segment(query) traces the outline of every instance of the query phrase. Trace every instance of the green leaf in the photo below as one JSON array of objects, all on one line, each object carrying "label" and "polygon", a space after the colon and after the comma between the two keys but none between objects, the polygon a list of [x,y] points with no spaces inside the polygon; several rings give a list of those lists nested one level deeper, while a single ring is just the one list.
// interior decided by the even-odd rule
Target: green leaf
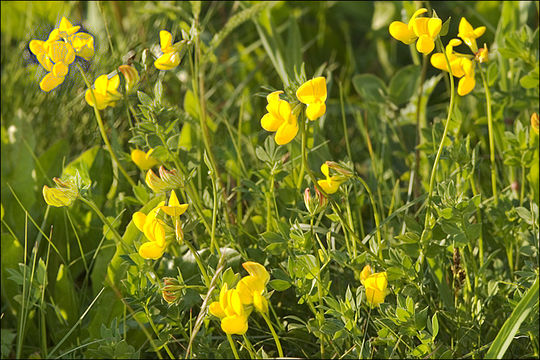
[{"label": "green leaf", "polygon": [[152,98],[145,93],[141,91],[137,91],[137,95],[139,99],[139,100],[143,106],[151,107],[153,106],[153,102]]},{"label": "green leaf", "polygon": [[389,85],[389,93],[391,98],[395,104],[400,105],[405,104],[412,96],[417,90],[420,77],[420,67],[415,65],[408,65],[397,72],[392,78]]},{"label": "green leaf", "polygon": [[485,358],[492,358],[501,359],[504,355],[523,321],[527,318],[534,307],[538,303],[539,293],[539,277],[537,276],[535,281],[529,290],[525,294],[516,306],[510,316],[505,322],[490,347],[485,356]]},{"label": "green leaf", "polygon": [[278,279],[273,279],[267,284],[275,290],[278,291],[283,291],[287,289],[291,286],[290,282],[284,280]]},{"label": "green leaf", "polygon": [[377,102],[381,100],[381,97],[385,97],[387,93],[387,89],[386,85],[383,80],[374,75],[370,74],[358,74],[353,77],[352,81],[355,88],[358,93],[364,101],[371,102]]},{"label": "green leaf", "polygon": [[435,339],[438,333],[439,329],[439,325],[438,320],[437,313],[435,313],[432,318],[431,324],[432,330],[432,338]]}]

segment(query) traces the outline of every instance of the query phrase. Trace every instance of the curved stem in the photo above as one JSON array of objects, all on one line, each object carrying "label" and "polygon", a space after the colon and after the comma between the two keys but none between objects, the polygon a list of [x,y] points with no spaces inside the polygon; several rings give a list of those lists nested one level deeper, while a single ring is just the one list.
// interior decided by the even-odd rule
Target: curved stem
[{"label": "curved stem", "polygon": [[94,105],[93,107],[95,115],[102,138],[105,143],[113,161],[118,167],[122,173],[128,181],[132,187],[136,186],[135,182],[131,179],[117,158],[107,137],[102,119],[96,105],[95,104],[97,103],[94,92],[91,85],[86,76],[82,68],[79,63],[75,63],[80,72],[87,87],[90,91]]},{"label": "curved stem", "polygon": [[272,324],[266,313],[261,313],[261,314],[263,317],[269,328],[270,332],[271,332],[275,342],[278,352],[279,357],[282,358],[284,357],[283,352],[279,338],[276,333]]},{"label": "curved stem", "polygon": [[493,132],[493,121],[491,109],[491,98],[489,88],[484,74],[481,66],[479,66],[481,76],[485,92],[486,97],[487,117],[488,122],[489,144],[490,151],[491,171],[491,175],[492,191],[494,198],[495,205],[499,204],[498,203],[498,198],[496,180],[496,169],[495,154]]},{"label": "curved stem", "polygon": [[92,209],[98,216],[101,220],[109,229],[110,230],[117,241],[125,246],[126,246],[122,238],[106,217],[104,215],[94,202],[85,198],[79,195],[79,199],[82,201]]},{"label": "curved stem", "polygon": [[257,357],[253,347],[251,343],[245,334],[242,335],[245,343],[245,346],[249,353],[251,358],[254,359],[258,358]]},{"label": "curved stem", "polygon": [[210,279],[207,274],[206,270],[199,255],[197,251],[189,241],[185,240],[182,242],[184,242],[193,255],[202,274],[204,278],[205,283],[209,288],[210,284]]},{"label": "curved stem", "polygon": [[[145,312],[149,322],[158,340],[160,340],[158,330],[153,321],[148,309],[147,305],[145,303],[144,308]],[[167,353],[171,359],[175,359],[174,355],[172,353],[168,347],[169,346],[165,343],[163,346]]]}]

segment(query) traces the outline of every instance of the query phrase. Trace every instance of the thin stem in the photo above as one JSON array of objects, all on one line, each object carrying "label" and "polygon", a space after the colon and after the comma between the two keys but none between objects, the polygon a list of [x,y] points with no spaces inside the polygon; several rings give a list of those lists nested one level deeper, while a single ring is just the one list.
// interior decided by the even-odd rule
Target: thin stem
[{"label": "thin stem", "polygon": [[[317,264],[317,268],[318,270],[316,275],[317,285],[317,295],[319,299],[320,310],[315,314],[318,319],[319,327],[322,327],[324,324],[324,314],[322,308],[323,302],[321,274],[321,266],[318,251],[317,243],[314,238],[313,217],[311,217],[310,222],[310,230],[311,234],[314,253]],[[324,333],[321,332],[320,342],[320,346],[321,358],[324,358],[325,351],[324,350]]]},{"label": "thin stem", "polygon": [[[158,330],[153,321],[148,309],[147,305],[145,303],[144,308],[145,312],[151,326],[158,340],[160,340]],[[167,353],[171,359],[175,359],[174,355],[172,353],[168,347],[167,343],[164,343],[163,346]]]},{"label": "thin stem", "polygon": [[94,104],[93,106],[95,115],[102,138],[105,143],[113,161],[118,167],[122,173],[128,181],[132,187],[136,186],[135,182],[131,179],[117,158],[107,137],[102,119],[96,105],[97,103],[94,92],[91,85],[86,76],[82,68],[79,63],[75,63],[80,72],[87,87],[90,91],[91,96]]},{"label": "thin stem", "polygon": [[270,170],[271,173],[269,181],[269,189],[266,194],[266,219],[267,217],[266,231],[270,231],[273,227],[272,214],[271,207],[272,209],[272,201],[274,189],[274,176],[273,169]]},{"label": "thin stem", "polygon": [[101,220],[110,230],[118,242],[126,246],[127,247],[122,238],[106,217],[104,215],[101,211],[95,204],[94,202],[85,198],[81,196],[78,198],[82,201],[92,209],[98,216]]},{"label": "thin stem", "polygon": [[282,358],[284,357],[283,352],[279,338],[276,333],[272,324],[267,314],[265,313],[261,313],[265,321],[266,322],[273,337],[277,348],[279,357]]},{"label": "thin stem", "polygon": [[422,141],[422,135],[421,130],[423,123],[421,116],[422,98],[423,90],[423,86],[425,81],[427,69],[427,56],[423,55],[422,67],[421,74],[420,82],[418,92],[418,99],[416,113],[416,138],[415,161],[415,170],[413,173],[415,177],[414,182],[414,192],[416,198],[419,194],[420,178],[420,151],[419,146]]},{"label": "thin stem", "polygon": [[238,352],[235,344],[230,334],[226,334],[228,340],[231,348],[235,357],[235,359],[239,360],[240,358],[238,354]]},{"label": "thin stem", "polygon": [[251,343],[245,334],[242,335],[245,343],[245,346],[249,353],[251,358],[253,359],[257,359],[256,353]]},{"label": "thin stem", "polygon": [[205,284],[210,287],[210,279],[207,274],[206,270],[199,255],[196,250],[190,242],[186,240],[184,240],[184,242],[193,255],[202,274],[204,278]]},{"label": "thin stem", "polygon": [[[443,51],[444,56],[446,61],[449,74],[450,85],[451,89],[449,109],[443,133],[432,169],[430,179],[428,192],[426,212],[424,224],[424,230],[421,241],[425,235],[425,229],[427,229],[430,212],[435,176],[438,164],[442,151],[448,130],[449,125],[453,110],[454,102],[455,91],[454,86],[453,76],[449,60],[447,56],[445,51]],[[439,37],[437,40],[441,48],[444,48],[440,39]]]},{"label": "thin stem", "polygon": [[368,193],[373,209],[373,213],[375,222],[375,225],[377,229],[376,233],[377,235],[378,251],[378,255],[381,260],[383,259],[382,254],[382,240],[380,230],[380,220],[378,210],[372,193],[369,187],[365,181],[359,176],[355,176],[362,184],[365,188]]},{"label": "thin stem", "polygon": [[491,107],[491,97],[488,85],[483,71],[481,66],[479,66],[481,76],[485,92],[486,98],[487,117],[488,121],[489,145],[490,151],[491,171],[491,175],[492,191],[494,198],[495,205],[499,204],[498,203],[498,197],[496,181],[496,171],[495,153],[493,133],[493,121]]}]

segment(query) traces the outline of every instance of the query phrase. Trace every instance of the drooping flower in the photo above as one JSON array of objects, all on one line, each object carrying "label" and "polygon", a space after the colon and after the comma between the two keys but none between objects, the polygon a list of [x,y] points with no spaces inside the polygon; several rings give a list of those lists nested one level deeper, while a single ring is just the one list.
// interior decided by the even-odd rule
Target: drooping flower
[{"label": "drooping flower", "polygon": [[[98,110],[102,110],[109,106],[115,107],[117,100],[121,99],[122,95],[117,90],[119,86],[120,82],[120,78],[118,74],[114,75],[109,79],[107,75],[105,74],[98,77],[95,81],[93,91],[87,88],[85,95],[85,99],[90,106],[96,106]],[[94,96],[95,98],[95,104],[94,101]]]},{"label": "drooping flower", "polygon": [[160,176],[158,177],[150,168],[148,171],[145,179],[146,183],[154,192],[159,193],[178,188],[182,188],[184,185],[182,177],[176,169],[168,170],[165,169],[164,166],[160,166],[159,171]]},{"label": "drooping flower", "polygon": [[70,180],[62,180],[56,177],[52,179],[58,186],[54,188],[49,188],[48,186],[44,185],[42,190],[44,199],[47,204],[53,206],[57,207],[70,206],[79,194],[77,186],[74,181]]},{"label": "drooping flower", "polygon": [[367,264],[362,271],[360,276],[362,285],[365,287],[366,300],[371,307],[377,306],[384,302],[385,297],[387,294],[387,285],[388,285],[386,272],[372,273],[372,268]]},{"label": "drooping flower", "polygon": [[422,17],[418,18],[419,15],[427,12],[427,9],[421,8],[415,12],[407,24],[400,21],[395,21],[390,24],[389,31],[392,37],[408,45],[416,41],[416,48],[419,52],[427,55],[433,51],[435,44],[434,42],[442,27],[442,20],[434,17],[430,18]]},{"label": "drooping flower", "polygon": [[284,91],[276,91],[269,94],[267,97],[268,104],[266,108],[268,113],[263,116],[261,120],[261,125],[266,131],[276,132],[275,141],[278,145],[283,145],[292,141],[298,132],[298,125],[296,116],[292,113],[290,105],[287,101],[280,99],[280,95]]},{"label": "drooping flower", "polygon": [[160,30],[160,42],[161,50],[163,54],[155,60],[154,65],[157,69],[162,70],[170,70],[178,66],[181,60],[180,48],[182,47],[185,42],[182,41],[175,44],[172,43],[173,38],[171,33],[165,30]]},{"label": "drooping flower", "polygon": [[178,279],[170,277],[163,277],[163,286],[161,289],[162,298],[168,303],[171,304],[175,303],[181,299],[182,293],[182,287]]},{"label": "drooping flower", "polygon": [[118,69],[124,76],[126,82],[125,85],[126,93],[129,94],[133,92],[138,84],[140,79],[138,72],[135,67],[134,67],[130,65],[121,65]]},{"label": "drooping flower", "polygon": [[297,89],[296,95],[299,101],[307,105],[306,114],[309,119],[313,121],[325,114],[326,110],[325,102],[327,98],[326,78],[322,77],[317,77],[306,82]]},{"label": "drooping flower", "polygon": [[328,202],[328,198],[321,193],[317,187],[315,187],[315,197],[311,197],[310,188],[306,188],[304,192],[304,201],[306,208],[311,215],[315,215],[321,211],[327,206]]},{"label": "drooping flower", "polygon": [[[475,86],[474,62],[466,55],[458,53],[453,50],[453,47],[460,45],[462,42],[458,39],[452,39],[446,47],[445,50],[446,55],[450,64],[452,75],[460,79],[458,86],[458,95],[463,96],[471,92]],[[432,55],[430,60],[432,65],[440,70],[449,71],[444,53],[437,53]]]},{"label": "drooping flower", "polygon": [[481,26],[477,28],[473,28],[471,24],[463,17],[462,17],[459,24],[459,28],[458,35],[472,51],[475,54],[478,50],[476,39],[484,34],[486,30],[486,26]]},{"label": "drooping flower", "polygon": [[209,310],[211,314],[221,319],[221,329],[227,334],[236,334],[241,335],[245,334],[248,328],[248,324],[247,319],[251,311],[245,308],[241,300],[239,293],[236,289],[228,289],[226,282],[221,289],[219,297],[219,302],[210,303]]},{"label": "drooping flower", "polygon": [[326,194],[332,194],[336,192],[341,184],[347,179],[339,175],[329,176],[329,168],[326,162],[321,165],[321,172],[325,175],[326,179],[318,180],[318,184]]},{"label": "drooping flower", "polygon": [[134,223],[139,230],[143,232],[148,242],[143,243],[139,248],[139,255],[145,259],[159,259],[163,254],[166,247],[165,234],[165,230],[162,224],[156,217],[159,210],[166,203],[162,201],[153,209],[147,214],[140,212],[134,213],[132,218]]},{"label": "drooping flower", "polygon": [[158,164],[159,164],[159,161],[151,156],[151,152],[152,153],[154,149],[150,149],[146,154],[143,150],[135,149],[131,151],[131,158],[134,163],[142,170],[144,171],[149,169]]}]

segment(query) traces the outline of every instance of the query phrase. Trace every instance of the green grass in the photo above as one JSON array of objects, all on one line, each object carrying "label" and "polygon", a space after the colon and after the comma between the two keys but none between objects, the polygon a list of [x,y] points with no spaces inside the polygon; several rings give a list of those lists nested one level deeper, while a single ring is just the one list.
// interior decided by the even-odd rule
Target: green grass
[{"label": "green grass", "polygon": [[[2,2],[1,204],[2,358],[269,358],[278,356],[312,358],[530,358],[539,356],[538,300],[539,194],[539,141],[529,119],[539,108],[538,2],[370,2]],[[475,65],[476,86],[468,96],[453,95],[449,74],[433,67],[428,58],[390,36],[387,26],[397,20],[406,22],[419,6],[434,10],[445,25],[434,53],[456,36],[462,15],[475,27],[486,26],[486,32],[477,41],[489,49],[489,62]],[[152,153],[167,169],[176,169],[183,185],[175,188],[180,202],[191,204],[180,218],[184,239],[177,240],[172,220],[161,214],[169,245],[158,260],[144,260],[137,251],[146,239],[131,220],[137,210],[146,214],[171,195],[169,190],[157,194],[145,183],[145,173],[131,161],[130,152],[135,147]],[[64,15],[95,38],[95,57],[72,64],[63,84],[48,94],[40,90],[39,82],[46,72],[29,49],[31,39],[44,40]],[[225,283],[231,289],[246,273],[241,264],[248,261],[260,262],[271,275],[265,291],[270,310],[264,317],[253,309],[245,336],[224,334],[218,318],[207,313]],[[85,78],[91,83],[129,61],[141,76],[137,91],[118,100],[115,106],[96,112],[85,102]],[[280,90],[298,118],[299,133],[288,145],[276,145],[273,134],[260,127],[270,91]],[[302,82],[323,75],[327,84],[326,115],[308,122],[295,94]],[[326,160],[337,163],[330,175],[346,175],[339,189],[317,213],[304,205],[304,189],[309,187],[314,198],[316,180],[325,179],[319,168]],[[175,42],[186,39],[180,66],[166,72],[154,68],[161,30],[171,31]],[[42,186],[54,187],[53,177],[76,180],[80,196],[69,207],[52,207],[43,201]],[[388,293],[380,306],[370,308],[360,275],[366,264],[388,276]],[[172,304],[162,297],[164,277],[176,278]],[[468,47],[461,45],[454,50],[473,57]],[[123,77],[118,91],[125,93]]]}]

